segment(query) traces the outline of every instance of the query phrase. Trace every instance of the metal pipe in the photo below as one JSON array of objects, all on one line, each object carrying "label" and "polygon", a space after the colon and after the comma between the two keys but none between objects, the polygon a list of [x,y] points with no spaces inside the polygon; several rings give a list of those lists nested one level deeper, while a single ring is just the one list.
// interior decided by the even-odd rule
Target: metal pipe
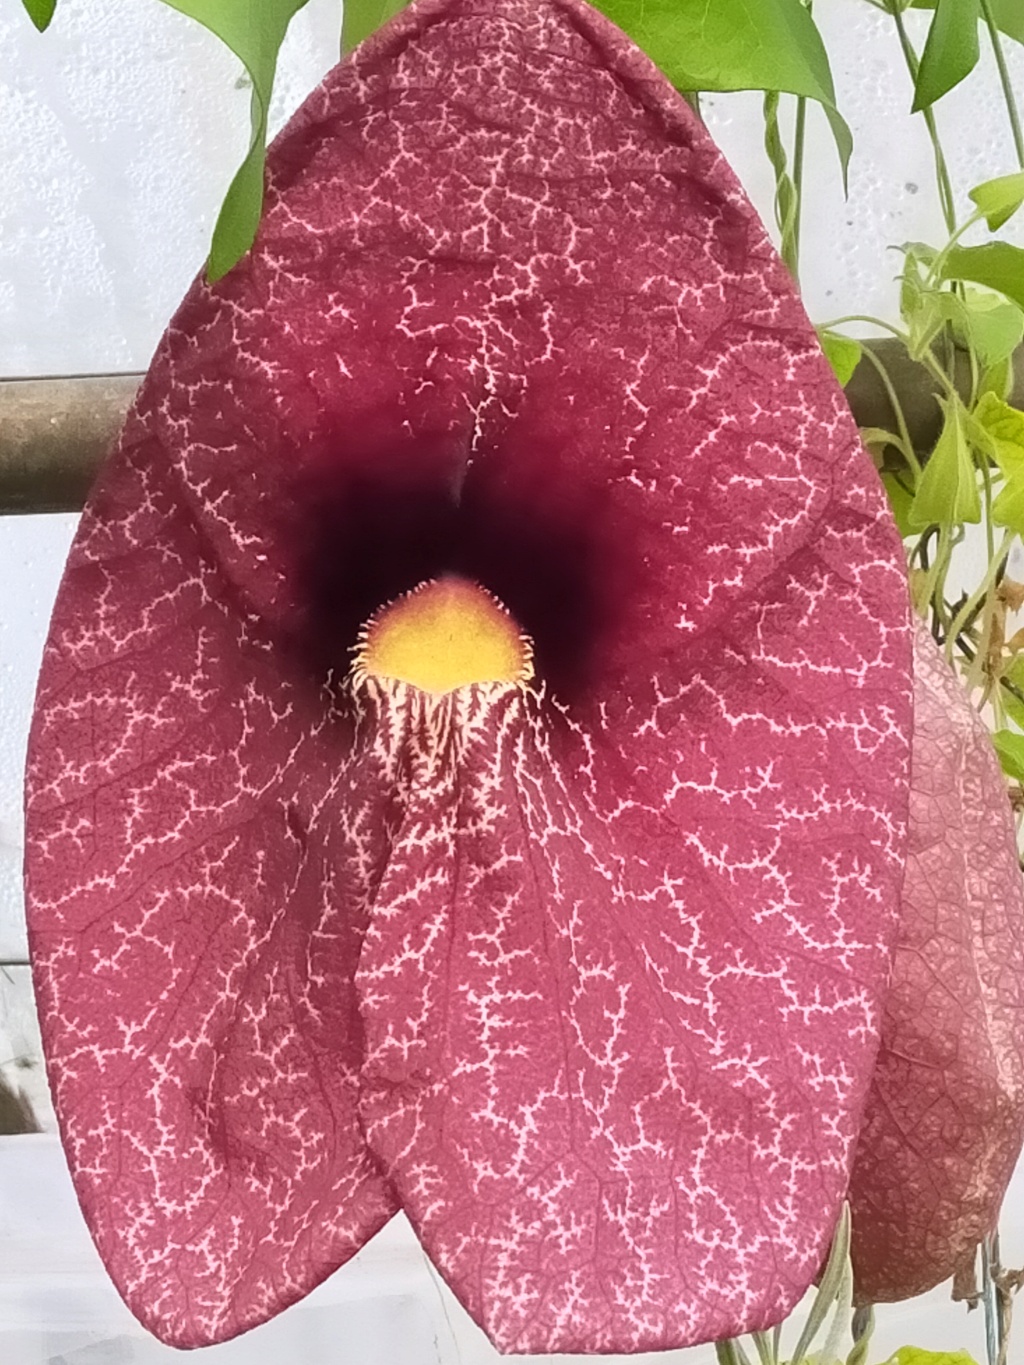
[{"label": "metal pipe", "polygon": [[[116,437],[142,376],[132,373],[0,381],[0,514],[80,511],[93,479]],[[923,365],[911,360],[899,340],[888,338],[867,343],[886,368],[903,409],[915,448],[924,455],[932,448],[939,432],[940,410],[934,398],[937,386]],[[891,405],[875,366],[862,360],[845,391],[858,426],[894,429]],[[1015,382],[1011,403],[1024,408],[1024,347],[1015,356]],[[967,391],[967,361],[963,357],[962,385]]]},{"label": "metal pipe", "polygon": [[0,513],[28,513],[80,511],[95,475],[114,442],[142,377],[139,373],[8,380],[0,381]]},{"label": "metal pipe", "polygon": [[[942,413],[934,397],[942,390],[924,365],[910,357],[900,340],[890,337],[863,342],[883,365],[903,410],[914,447],[919,456],[925,457],[933,448],[941,427]],[[844,391],[858,426],[879,428],[895,432],[893,409],[882,381],[874,365],[862,359]],[[1007,400],[1016,407],[1024,409],[1024,345],[1014,353],[1012,390]],[[969,356],[958,348],[954,353],[954,375],[958,391],[966,401],[970,393],[971,377]]]}]

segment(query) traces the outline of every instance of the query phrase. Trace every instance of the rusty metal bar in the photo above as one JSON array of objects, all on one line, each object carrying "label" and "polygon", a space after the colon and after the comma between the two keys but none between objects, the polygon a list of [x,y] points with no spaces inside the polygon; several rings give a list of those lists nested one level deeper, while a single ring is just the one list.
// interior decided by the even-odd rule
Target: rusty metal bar
[{"label": "rusty metal bar", "polygon": [[0,381],[0,513],[80,511],[96,472],[112,446],[142,377],[138,374],[119,374]]},{"label": "rusty metal bar", "polygon": [[[142,376],[135,373],[0,381],[0,513],[80,511],[95,474],[112,445]],[[930,450],[938,434],[941,413],[934,399],[936,386],[924,367],[910,359],[898,339],[871,340],[870,347],[885,367],[902,406],[915,447],[922,453]],[[894,415],[882,381],[871,363],[862,359],[845,392],[858,425],[893,429]],[[1015,358],[1016,381],[1011,401],[1024,408],[1024,347]],[[963,383],[967,384],[965,359]]]},{"label": "rusty metal bar", "polygon": [[[941,390],[924,365],[910,357],[901,342],[897,338],[871,339],[864,344],[883,365],[902,408],[915,450],[922,456],[930,452],[939,434],[942,414],[934,396]],[[897,430],[893,408],[877,369],[868,359],[862,359],[845,390],[846,396],[858,426]],[[1014,353],[1012,392],[1008,401],[1016,407],[1024,407],[1024,346]],[[971,379],[969,359],[966,352],[956,349],[954,373],[958,390],[965,399],[969,396]]]}]

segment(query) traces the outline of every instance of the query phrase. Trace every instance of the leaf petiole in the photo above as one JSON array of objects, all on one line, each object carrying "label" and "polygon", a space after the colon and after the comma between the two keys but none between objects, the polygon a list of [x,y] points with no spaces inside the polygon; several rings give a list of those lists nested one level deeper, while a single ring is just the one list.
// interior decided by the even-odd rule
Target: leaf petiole
[{"label": "leaf petiole", "polygon": [[1024,170],[1024,135],[1022,131],[1019,113],[1002,45],[1002,40],[992,7],[991,0],[980,0],[982,12],[988,29],[1006,105],[1019,166]]}]

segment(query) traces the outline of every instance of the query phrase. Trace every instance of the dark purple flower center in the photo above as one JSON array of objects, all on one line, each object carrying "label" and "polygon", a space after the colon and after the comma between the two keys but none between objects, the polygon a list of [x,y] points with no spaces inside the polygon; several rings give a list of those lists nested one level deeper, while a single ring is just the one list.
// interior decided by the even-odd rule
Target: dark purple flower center
[{"label": "dark purple flower center", "polygon": [[[300,559],[310,647],[317,666],[335,667],[348,658],[363,624],[383,606],[427,581],[453,575],[475,582],[496,596],[534,643],[535,669],[561,700],[569,703],[586,691],[592,660],[613,620],[613,585],[622,575],[622,556],[609,533],[606,500],[597,490],[564,486],[549,471],[537,489],[509,488],[501,476],[501,452],[480,456],[480,466],[423,443],[396,454],[386,451],[372,461],[353,462],[348,451],[304,486]],[[486,477],[476,477],[476,468],[486,469]]]}]

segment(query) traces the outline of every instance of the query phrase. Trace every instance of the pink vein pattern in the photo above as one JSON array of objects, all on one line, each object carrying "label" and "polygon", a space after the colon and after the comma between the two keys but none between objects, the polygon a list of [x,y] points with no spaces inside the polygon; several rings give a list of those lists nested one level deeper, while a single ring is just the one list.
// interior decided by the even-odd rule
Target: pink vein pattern
[{"label": "pink vein pattern", "polygon": [[[444,1277],[503,1351],[638,1351],[683,1345],[777,1322],[812,1280],[841,1205],[876,1048],[903,862],[910,715],[909,638],[900,545],[848,414],[788,278],[731,173],[681,100],[625,37],[578,0],[421,0],[328,77],[272,149],[267,213],[253,254],[215,288],[197,282],[165,334],[124,435],[84,514],[53,617],[31,743],[28,795],[30,928],[50,1077],[84,1217],[127,1304],[163,1339],[186,1347],[228,1338],[280,1310],[341,1264],[401,1203]],[[432,699],[404,685],[344,680],[360,619],[418,579],[420,561],[475,576],[513,611],[537,645],[537,687],[477,686]]]},{"label": "pink vein pattern", "polygon": [[984,724],[923,626],[915,633],[915,712],[908,862],[892,978],[883,1018],[882,1043],[851,1179],[854,1265],[858,1294],[865,1301],[899,1300],[922,1293],[961,1270],[971,1277],[979,1241],[995,1229],[1000,1206],[1024,1140],[1024,901],[1014,828],[1005,783]]}]

